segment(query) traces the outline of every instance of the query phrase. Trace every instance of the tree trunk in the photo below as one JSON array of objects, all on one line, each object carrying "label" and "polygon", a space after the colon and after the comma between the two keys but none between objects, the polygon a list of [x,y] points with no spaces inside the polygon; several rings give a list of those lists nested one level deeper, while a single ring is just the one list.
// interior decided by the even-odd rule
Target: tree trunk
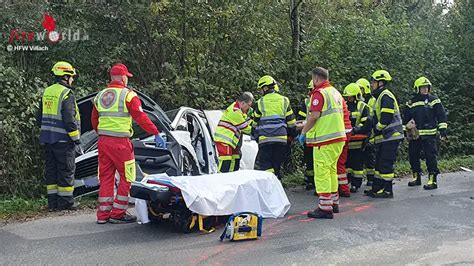
[{"label": "tree trunk", "polygon": [[186,57],[187,51],[186,43],[187,39],[186,32],[186,0],[182,0],[182,12],[183,10],[182,17],[182,35],[181,46],[180,65],[180,72],[183,77],[186,65]]},{"label": "tree trunk", "polygon": [[292,35],[292,42],[291,53],[292,57],[290,63],[291,61],[291,72],[290,87],[293,91],[297,83],[298,77],[299,68],[298,68],[300,57],[300,36],[301,32],[300,19],[298,10],[298,6],[301,4],[302,0],[290,0],[290,19]]}]

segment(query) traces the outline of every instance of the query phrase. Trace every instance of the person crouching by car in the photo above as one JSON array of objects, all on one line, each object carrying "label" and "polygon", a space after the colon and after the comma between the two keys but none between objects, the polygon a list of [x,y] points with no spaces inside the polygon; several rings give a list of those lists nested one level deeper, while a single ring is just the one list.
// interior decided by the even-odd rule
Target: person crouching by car
[{"label": "person crouching by car", "polygon": [[254,98],[251,92],[245,92],[239,96],[237,100],[230,105],[224,112],[221,117],[214,135],[214,140],[218,151],[219,161],[218,172],[223,173],[237,171],[239,170],[241,156],[242,134],[251,134],[252,120],[250,119],[252,110],[251,106],[253,105]]}]

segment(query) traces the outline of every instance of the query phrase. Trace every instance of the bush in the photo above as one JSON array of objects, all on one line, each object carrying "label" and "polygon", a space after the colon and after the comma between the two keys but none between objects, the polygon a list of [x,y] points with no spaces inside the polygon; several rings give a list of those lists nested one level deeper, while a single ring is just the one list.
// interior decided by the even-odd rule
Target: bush
[{"label": "bush", "polygon": [[2,150],[0,164],[0,194],[19,195],[30,197],[37,196],[44,190],[42,185],[43,173],[43,164],[41,160],[39,144],[38,140],[39,130],[37,126],[35,117],[38,108],[39,100],[42,94],[42,89],[46,85],[37,78],[27,80],[23,72],[14,69],[10,67],[6,68],[0,65],[0,88],[5,98],[0,103],[0,149]]},{"label": "bush", "polygon": [[[100,5],[51,1],[36,3],[27,1],[7,2],[2,6],[0,32],[8,33],[13,29],[30,32],[43,31],[41,24],[43,13],[37,10],[46,10],[55,18],[60,29],[68,28],[79,29],[89,34],[88,41],[47,44],[50,49],[46,52],[17,51],[12,53],[0,48],[0,86],[3,95],[0,104],[1,137],[0,192],[4,194],[33,197],[42,193],[42,166],[35,122],[35,111],[53,63],[59,60],[70,61],[79,71],[81,77],[76,84],[84,87],[77,90],[78,96],[100,89],[107,80],[107,71],[112,64],[119,62],[126,63],[135,76],[131,81],[132,86],[149,94],[166,110],[184,105],[201,109],[223,109],[242,91],[255,91],[256,83],[261,75],[270,74],[281,83],[281,92],[291,99],[293,108],[297,112],[297,103],[307,94],[308,72],[317,65],[329,68],[331,80],[338,90],[361,77],[367,77],[375,70],[383,68],[388,70],[395,79],[390,86],[402,106],[409,99],[414,79],[422,75],[431,79],[435,90],[448,111],[448,125],[449,141],[441,145],[442,154],[448,156],[469,155],[474,153],[473,111],[471,107],[473,60],[473,23],[474,1],[464,0],[455,1],[448,13],[445,6],[433,5],[431,1],[333,1],[299,1],[299,18],[290,17],[290,1],[201,1],[191,4],[186,1],[146,1],[141,4],[128,4],[114,5],[102,0]],[[299,148],[294,153],[284,172],[299,171]],[[293,27],[297,21],[299,26],[297,30]],[[402,158],[406,149],[402,148]]]}]

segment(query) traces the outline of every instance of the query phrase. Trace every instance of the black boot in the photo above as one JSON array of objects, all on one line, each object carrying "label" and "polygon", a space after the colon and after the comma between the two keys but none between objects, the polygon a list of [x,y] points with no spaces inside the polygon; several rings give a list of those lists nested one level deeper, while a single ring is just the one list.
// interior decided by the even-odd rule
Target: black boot
[{"label": "black boot", "polygon": [[392,181],[393,180],[386,181],[388,180],[383,180],[384,186],[379,190],[371,195],[369,195],[373,198],[393,198]]},{"label": "black boot", "polygon": [[377,192],[381,189],[383,188],[383,180],[379,178],[375,178],[375,176],[373,180],[373,185],[370,189],[364,190],[364,194],[368,196],[371,196]]},{"label": "black boot", "polygon": [[356,193],[361,186],[363,181],[362,177],[352,177],[350,192],[352,193]]},{"label": "black boot", "polygon": [[58,198],[57,194],[48,194],[48,211],[51,212],[57,211],[57,204]]},{"label": "black boot", "polygon": [[115,224],[119,224],[132,223],[136,222],[137,218],[136,216],[132,215],[131,215],[127,213],[123,217],[119,218],[111,218],[107,221],[110,223]]},{"label": "black boot", "polygon": [[428,183],[422,187],[426,190],[430,190],[437,189],[437,174],[433,173],[430,173],[428,177]]},{"label": "black boot", "polygon": [[367,178],[367,183],[366,185],[371,187],[372,185],[373,187],[373,181],[375,177],[373,176],[375,175],[369,175],[368,173]]},{"label": "black boot", "polygon": [[350,192],[352,193],[356,193],[358,191],[358,187],[357,187],[353,185],[351,185]]},{"label": "black boot", "polygon": [[313,211],[309,212],[308,212],[307,216],[311,218],[322,219],[333,219],[333,212],[329,212],[321,210],[319,207]]},{"label": "black boot", "polygon": [[334,204],[332,205],[333,209],[333,213],[339,213],[339,204]]},{"label": "black boot", "polygon": [[78,203],[74,203],[66,206],[62,206],[57,208],[58,211],[65,211],[63,210],[75,211],[79,209],[79,205],[81,204]]},{"label": "black boot", "polygon": [[315,188],[314,183],[314,178],[313,176],[305,175],[304,180],[305,178],[305,189],[308,190],[313,190]]},{"label": "black boot", "polygon": [[408,181],[408,186],[417,186],[421,185],[421,173],[415,172],[412,174],[413,178],[409,183]]}]

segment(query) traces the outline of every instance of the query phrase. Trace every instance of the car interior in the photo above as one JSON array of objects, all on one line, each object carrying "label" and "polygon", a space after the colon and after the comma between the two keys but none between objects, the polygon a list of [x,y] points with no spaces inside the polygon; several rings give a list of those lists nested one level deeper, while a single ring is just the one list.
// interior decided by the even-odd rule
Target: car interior
[{"label": "car interior", "polygon": [[175,166],[180,165],[179,161],[176,161],[180,154],[180,148],[178,143],[173,138],[171,134],[166,134],[167,130],[165,130],[161,127],[158,117],[152,113],[144,109],[150,119],[157,127],[160,132],[165,134],[165,137],[167,141],[167,148],[165,149],[155,147],[154,137],[145,131],[135,122],[133,122],[132,127],[133,131],[132,142],[134,146],[135,158],[136,161],[140,166],[143,172],[147,174],[166,173],[169,175],[180,175]]},{"label": "car interior", "polygon": [[208,160],[206,142],[203,131],[204,129],[195,115],[191,113],[185,113],[180,119],[176,130],[186,131],[190,133],[191,143],[195,150],[199,164],[199,169],[200,167],[201,172],[207,172],[208,166]]},{"label": "car interior", "polygon": [[[134,146],[134,150],[137,163],[142,171],[147,174],[166,173],[171,176],[176,175],[180,175],[181,155],[181,147],[169,132],[168,128],[164,128],[164,124],[159,120],[157,115],[145,108],[144,111],[161,132],[166,135],[167,143],[167,149],[163,149],[155,147],[154,137],[143,130],[133,121],[132,127],[133,131],[132,142]],[[87,193],[95,190],[98,184],[97,175],[98,163],[97,154],[80,160],[76,162],[76,170],[75,174],[76,180],[84,185],[74,191],[75,196]],[[92,152],[97,149],[98,134],[92,128],[91,120],[92,100],[91,99],[80,102],[79,106],[81,117],[81,147],[84,153]]]}]

